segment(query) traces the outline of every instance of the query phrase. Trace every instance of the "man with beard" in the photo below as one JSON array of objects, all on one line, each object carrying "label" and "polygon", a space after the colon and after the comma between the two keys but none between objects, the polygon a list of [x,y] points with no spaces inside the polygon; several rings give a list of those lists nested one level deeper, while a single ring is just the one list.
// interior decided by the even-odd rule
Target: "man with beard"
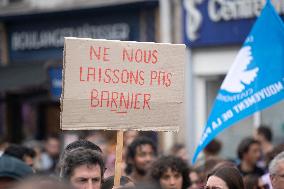
[{"label": "man with beard", "polygon": [[128,146],[126,160],[126,167],[125,171],[126,173],[132,180],[135,184],[147,181],[147,177],[146,176],[148,171],[150,170],[152,162],[154,161],[157,154],[157,150],[156,146],[152,140],[148,138],[142,137],[138,137]]},{"label": "man with beard", "polygon": [[100,147],[92,142],[91,142],[87,140],[81,139],[76,141],[75,141],[67,145],[62,154],[60,158],[58,167],[60,172],[59,171],[59,176],[61,177],[63,173],[63,169],[62,168],[65,160],[68,154],[69,153],[75,150],[80,148],[81,149],[87,149],[95,151],[102,155],[102,151]]},{"label": "man with beard", "polygon": [[71,184],[74,189],[101,189],[101,185],[103,180],[103,176],[105,169],[104,161],[101,155],[98,151],[83,148],[79,147],[66,153],[64,158],[61,163],[61,179]]}]

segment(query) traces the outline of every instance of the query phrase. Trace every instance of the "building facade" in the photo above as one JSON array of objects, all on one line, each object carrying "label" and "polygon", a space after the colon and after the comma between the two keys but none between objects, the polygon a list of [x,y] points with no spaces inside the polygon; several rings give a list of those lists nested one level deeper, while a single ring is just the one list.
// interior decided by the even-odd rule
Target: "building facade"
[{"label": "building facade", "polygon": [[95,1],[53,0],[49,1],[41,0],[37,1],[31,0],[7,0],[0,3],[0,21],[1,25],[0,30],[1,54],[0,81],[0,128],[1,136],[5,135],[12,142],[19,142],[25,139],[43,139],[46,135],[59,132],[60,124],[60,97],[62,88],[61,84],[61,80],[64,37],[83,37],[90,38],[135,41],[156,41],[157,33],[157,12],[158,2],[154,0]]}]

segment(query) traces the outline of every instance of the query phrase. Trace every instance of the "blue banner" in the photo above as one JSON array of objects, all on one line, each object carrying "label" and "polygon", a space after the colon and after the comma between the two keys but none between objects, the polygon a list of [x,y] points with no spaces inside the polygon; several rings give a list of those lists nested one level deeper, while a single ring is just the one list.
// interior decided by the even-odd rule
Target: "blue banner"
[{"label": "blue banner", "polygon": [[218,93],[199,144],[196,150],[192,161],[195,162],[198,155],[212,139],[226,128],[258,111],[268,107],[281,100],[284,98],[284,25],[281,19],[271,4],[269,0],[268,1],[246,39],[234,62],[221,86],[221,87]]},{"label": "blue banner", "polygon": [[53,67],[48,70],[50,79],[51,85],[50,91],[52,99],[57,100],[61,97],[62,89],[62,67]]}]

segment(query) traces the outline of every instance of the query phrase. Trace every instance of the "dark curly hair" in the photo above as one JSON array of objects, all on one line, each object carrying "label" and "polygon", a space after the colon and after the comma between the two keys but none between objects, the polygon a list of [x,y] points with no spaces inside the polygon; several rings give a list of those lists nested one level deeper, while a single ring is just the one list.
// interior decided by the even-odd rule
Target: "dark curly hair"
[{"label": "dark curly hair", "polygon": [[150,138],[146,137],[139,137],[135,139],[134,140],[130,145],[129,145],[127,149],[126,162],[126,166],[125,171],[127,175],[131,174],[133,167],[132,169],[132,164],[130,163],[129,162],[134,159],[136,155],[136,151],[138,147],[143,145],[147,145],[147,144],[151,146],[155,155],[157,155],[157,148],[155,144]]},{"label": "dark curly hair", "polygon": [[57,170],[55,171],[59,172],[60,177],[61,177],[63,173],[61,172],[63,171],[62,168],[63,165],[66,157],[68,153],[74,150],[79,148],[84,149],[94,150],[95,151],[101,154],[102,154],[102,151],[100,147],[92,142],[91,142],[87,140],[80,139],[80,140],[75,141],[66,146],[66,147],[62,153],[58,164],[57,166]]},{"label": "dark curly hair", "polygon": [[169,169],[170,169],[173,171],[180,173],[182,176],[183,181],[182,185],[182,189],[185,189],[189,187],[191,183],[190,184],[189,173],[189,168],[186,162],[181,159],[181,158],[175,156],[169,155],[171,156],[163,156],[153,163],[150,173],[151,178],[155,181],[159,181],[163,174]]},{"label": "dark curly hair", "polygon": [[80,148],[78,148],[74,150],[67,153],[65,158],[62,163],[62,173],[61,177],[66,180],[69,180],[73,173],[76,168],[83,165],[91,166],[94,165],[98,165],[100,166],[101,174],[101,178],[103,178],[103,176],[105,168],[104,162],[102,157],[101,154],[96,151],[88,149]]}]

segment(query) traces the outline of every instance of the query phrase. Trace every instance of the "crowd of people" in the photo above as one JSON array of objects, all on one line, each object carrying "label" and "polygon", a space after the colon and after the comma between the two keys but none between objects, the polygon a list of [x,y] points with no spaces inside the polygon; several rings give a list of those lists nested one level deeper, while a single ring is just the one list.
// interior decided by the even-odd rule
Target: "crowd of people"
[{"label": "crowd of people", "polygon": [[130,189],[134,188],[143,189],[227,189],[284,189],[284,145],[273,146],[272,141],[272,133],[269,127],[265,126],[260,126],[252,137],[244,138],[240,143],[236,152],[238,159],[225,159],[218,156],[222,148],[222,144],[219,140],[215,139],[204,149],[203,156],[193,165],[189,164],[189,159],[184,145],[180,144],[174,145],[170,153],[166,155],[158,148],[156,142],[150,137],[142,136],[138,134],[126,133],[128,140],[124,141],[124,156],[123,175],[120,180],[120,186],[114,186],[114,158],[103,149],[101,145],[87,138],[76,140],[65,146],[64,150],[60,153],[60,139],[56,136],[49,136],[46,141],[44,146],[40,145],[34,141],[21,144],[12,144],[2,141],[0,148],[2,151],[0,159],[0,189],[43,189],[47,188],[56,189],[109,189],[124,188]]}]

